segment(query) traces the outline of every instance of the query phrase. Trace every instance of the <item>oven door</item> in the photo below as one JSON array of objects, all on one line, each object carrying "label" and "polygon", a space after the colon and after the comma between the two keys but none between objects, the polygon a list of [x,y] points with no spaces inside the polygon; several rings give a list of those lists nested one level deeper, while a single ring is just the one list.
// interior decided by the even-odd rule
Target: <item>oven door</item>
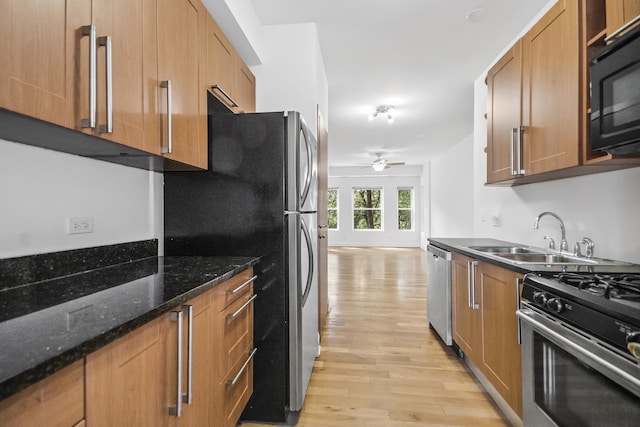
[{"label": "oven door", "polygon": [[523,303],[523,309],[516,312],[521,322],[522,343],[523,421],[525,426],[599,426],[637,426],[640,419],[640,367],[637,362],[618,353],[592,338],[550,318],[527,303]]}]

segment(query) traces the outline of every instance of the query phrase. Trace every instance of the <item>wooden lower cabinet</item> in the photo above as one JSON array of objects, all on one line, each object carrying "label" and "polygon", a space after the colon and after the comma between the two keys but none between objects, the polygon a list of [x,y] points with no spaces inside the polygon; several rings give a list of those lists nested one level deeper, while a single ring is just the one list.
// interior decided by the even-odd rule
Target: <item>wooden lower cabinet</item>
[{"label": "wooden lower cabinet", "polygon": [[4,427],[38,427],[42,426],[57,427],[77,427],[83,425],[84,411],[84,362],[80,360],[32,386],[0,402],[0,424]]},{"label": "wooden lower cabinet", "polygon": [[212,418],[214,427],[230,427],[235,426],[253,391],[253,357],[254,353],[253,342],[254,329],[253,325],[254,313],[253,302],[254,298],[252,280],[253,282],[252,270],[250,269],[218,287],[214,290],[215,322],[215,336],[218,343],[213,359],[217,361],[214,367],[212,381],[215,386],[215,404]]},{"label": "wooden lower cabinet", "polygon": [[[251,362],[233,387],[226,387],[219,374],[224,363],[221,355],[241,353],[245,361],[247,352],[253,345],[253,308],[251,302],[232,319],[226,317],[227,310],[222,317],[219,306],[229,299],[231,303],[224,305],[235,314],[253,293],[251,283],[231,298],[228,290],[231,285],[234,289],[253,275],[250,268],[213,289],[189,301],[86,357],[86,424],[93,427],[129,426],[212,427],[235,425],[252,391],[253,372]],[[178,312],[182,312],[182,364],[178,366]],[[189,359],[192,364],[191,402],[187,401]],[[232,339],[224,339],[219,333],[235,321],[238,326],[229,328]],[[183,399],[180,417],[175,416],[175,409],[170,414],[170,407],[175,407],[179,398]],[[189,329],[193,335],[191,358],[188,351]],[[232,342],[243,346],[242,352],[229,346]],[[178,391],[178,374],[182,377],[182,388]],[[189,322],[189,309],[192,309],[193,323]],[[236,362],[229,371],[238,372]],[[236,402],[232,408],[228,402]]]},{"label": "wooden lower cabinet", "polygon": [[482,347],[481,357],[477,360],[479,368],[491,383],[520,417],[522,416],[522,395],[521,352],[518,339],[516,311],[519,305],[519,279],[521,275],[509,270],[487,263],[480,262],[477,279],[481,288],[479,302],[481,315]]},{"label": "wooden lower cabinet", "polygon": [[519,274],[497,266],[454,253],[452,257],[452,303],[453,339],[466,356],[481,372],[518,416],[522,417],[522,406],[521,351],[518,343],[516,310],[519,299]]},{"label": "wooden lower cabinet", "polygon": [[467,257],[454,253],[452,257],[452,321],[453,339],[462,351],[473,360],[480,352],[479,350],[481,334],[480,323],[480,312],[472,307],[472,303],[473,293],[479,291],[472,282],[471,272],[477,267],[473,264],[478,262]]}]

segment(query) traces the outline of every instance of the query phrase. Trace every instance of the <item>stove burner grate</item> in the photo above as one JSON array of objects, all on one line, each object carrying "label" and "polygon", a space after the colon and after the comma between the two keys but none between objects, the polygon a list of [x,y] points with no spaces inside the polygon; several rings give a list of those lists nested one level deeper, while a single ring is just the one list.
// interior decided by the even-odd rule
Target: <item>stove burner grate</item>
[{"label": "stove burner grate", "polygon": [[587,275],[576,273],[558,273],[555,277],[561,282],[579,289],[594,295],[602,296],[608,299],[620,299],[634,301],[640,301],[640,275],[630,274],[613,274],[603,275],[595,274]]}]

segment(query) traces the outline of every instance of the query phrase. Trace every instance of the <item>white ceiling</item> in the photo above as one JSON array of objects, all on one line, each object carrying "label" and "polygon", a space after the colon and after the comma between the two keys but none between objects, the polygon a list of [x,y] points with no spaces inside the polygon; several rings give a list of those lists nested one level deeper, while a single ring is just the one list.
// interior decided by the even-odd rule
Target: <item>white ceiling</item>
[{"label": "white ceiling", "polygon": [[[259,18],[264,25],[315,22],[317,26],[329,87],[329,166],[347,166],[375,160],[375,152],[385,152],[384,158],[393,162],[405,162],[409,165],[421,164],[471,133],[473,126],[473,82],[550,0],[252,0]],[[366,117],[382,103],[395,105],[394,123],[390,124],[381,116],[370,122]],[[470,22],[464,18],[475,8],[485,9],[484,18],[477,22]]]}]

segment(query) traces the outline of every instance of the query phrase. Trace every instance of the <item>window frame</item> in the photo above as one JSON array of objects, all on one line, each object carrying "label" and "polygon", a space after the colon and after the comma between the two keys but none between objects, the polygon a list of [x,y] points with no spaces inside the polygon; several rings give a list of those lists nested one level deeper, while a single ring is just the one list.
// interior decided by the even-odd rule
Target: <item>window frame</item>
[{"label": "window frame", "polygon": [[[397,202],[396,205],[397,221],[396,225],[399,232],[410,232],[415,231],[415,191],[413,186],[402,186],[400,187],[396,187]],[[406,208],[400,207],[400,191],[409,189],[410,193],[410,208]],[[400,211],[409,211],[411,224],[411,228],[400,228]]]},{"label": "window frame", "polygon": [[[351,187],[351,225],[353,231],[360,232],[379,232],[384,231],[384,187],[366,186]],[[380,211],[380,228],[356,228],[355,221],[355,217],[356,211]],[[356,191],[362,191],[365,190],[374,190],[379,191],[379,208],[356,208],[355,205],[356,199],[355,195]]]},{"label": "window frame", "polygon": [[[339,192],[339,188],[336,187],[332,188],[327,188],[327,202],[329,199],[329,191],[335,191],[335,208],[330,207],[328,201],[327,204],[327,230],[340,231],[339,223],[340,225],[339,217],[340,201]],[[331,228],[329,217],[330,219],[329,211],[335,211],[335,218],[336,228]]]}]

